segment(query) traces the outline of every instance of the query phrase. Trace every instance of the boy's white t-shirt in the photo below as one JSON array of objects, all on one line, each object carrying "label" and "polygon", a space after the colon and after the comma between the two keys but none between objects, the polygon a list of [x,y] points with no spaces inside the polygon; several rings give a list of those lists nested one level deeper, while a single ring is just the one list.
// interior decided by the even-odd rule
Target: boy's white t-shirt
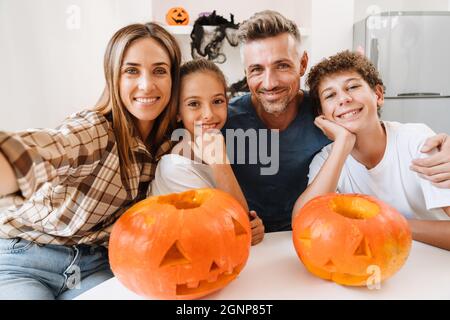
[{"label": "boy's white t-shirt", "polygon": [[155,177],[151,184],[151,195],[161,195],[182,192],[192,189],[209,188],[215,188],[215,183],[211,169],[208,165],[196,162],[192,160],[177,154],[168,154],[163,156],[158,163],[155,173]]},{"label": "boy's white t-shirt", "polygon": [[[337,193],[356,193],[372,195],[394,207],[407,218],[412,218],[426,220],[450,220],[450,217],[440,208],[450,206],[450,189],[443,189],[433,186],[431,182],[421,178],[409,168],[413,159],[427,157],[419,151],[427,138],[436,134],[430,128],[423,124],[403,124],[396,122],[383,121],[386,130],[387,144],[384,156],[377,166],[369,170],[350,155],[346,160],[338,182]],[[311,183],[330,154],[332,143],[322,149],[314,158],[310,165],[309,178],[309,183]]]}]

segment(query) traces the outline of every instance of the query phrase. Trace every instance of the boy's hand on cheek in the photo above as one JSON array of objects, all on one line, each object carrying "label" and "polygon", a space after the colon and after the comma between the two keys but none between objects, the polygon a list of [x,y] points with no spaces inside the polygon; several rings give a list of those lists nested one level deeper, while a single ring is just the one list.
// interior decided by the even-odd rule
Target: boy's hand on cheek
[{"label": "boy's hand on cheek", "polygon": [[315,118],[315,125],[320,128],[325,135],[331,140],[337,142],[342,141],[342,142],[350,140],[356,140],[356,136],[348,130],[342,126],[333,121],[327,119],[322,115]]}]

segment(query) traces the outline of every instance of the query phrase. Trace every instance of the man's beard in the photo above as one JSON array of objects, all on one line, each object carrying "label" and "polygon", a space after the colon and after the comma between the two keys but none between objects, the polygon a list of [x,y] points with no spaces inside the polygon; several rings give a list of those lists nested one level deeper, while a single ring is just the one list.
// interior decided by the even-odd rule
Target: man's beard
[{"label": "man's beard", "polygon": [[265,100],[265,99],[258,97],[258,100],[262,106],[265,112],[269,113],[270,114],[280,114],[284,112],[286,110],[288,105],[290,101],[289,96],[285,95],[287,96],[283,97],[276,101],[270,102]]}]

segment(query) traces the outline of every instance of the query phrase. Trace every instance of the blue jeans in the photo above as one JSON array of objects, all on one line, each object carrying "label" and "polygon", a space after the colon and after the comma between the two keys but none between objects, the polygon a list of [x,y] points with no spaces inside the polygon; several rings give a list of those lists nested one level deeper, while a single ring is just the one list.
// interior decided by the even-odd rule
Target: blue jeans
[{"label": "blue jeans", "polygon": [[35,300],[42,299],[71,299],[97,285],[113,276],[109,266],[107,248],[99,246],[77,245],[72,246],[56,245],[40,245],[23,239],[15,238],[13,239],[0,239],[0,299],[31,299]]}]

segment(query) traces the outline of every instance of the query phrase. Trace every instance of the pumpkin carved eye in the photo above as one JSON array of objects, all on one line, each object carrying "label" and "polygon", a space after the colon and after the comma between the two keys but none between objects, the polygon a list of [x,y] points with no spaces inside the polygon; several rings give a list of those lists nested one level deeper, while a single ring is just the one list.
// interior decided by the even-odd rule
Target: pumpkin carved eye
[{"label": "pumpkin carved eye", "polygon": [[336,267],[334,263],[333,263],[331,259],[324,265],[324,268],[328,271],[332,273],[336,272]]},{"label": "pumpkin carved eye", "polygon": [[213,263],[212,263],[209,271],[210,273],[216,271],[216,270],[220,270],[220,268],[214,260]]},{"label": "pumpkin carved eye", "polygon": [[214,189],[198,189],[180,193],[154,197],[142,201],[131,208],[116,222],[110,237],[109,254],[111,268],[116,276],[125,286],[139,294],[146,296],[169,299],[195,299],[221,289],[236,278],[244,267],[248,258],[251,239],[250,223],[246,212],[234,198],[224,192]]},{"label": "pumpkin carved eye", "polygon": [[354,256],[365,257],[370,259],[372,257],[369,245],[367,240],[364,236],[354,253]]},{"label": "pumpkin carved eye", "polygon": [[162,267],[174,265],[186,264],[190,263],[190,260],[186,258],[186,257],[182,252],[182,250],[180,250],[181,245],[180,245],[179,241],[176,241],[167,252],[163,258],[163,259],[160,264],[160,267]]},{"label": "pumpkin carved eye", "polygon": [[248,231],[235,219],[232,217],[231,217],[234,226],[234,230],[236,237],[248,235]]},{"label": "pumpkin carved eye", "polygon": [[381,277],[380,281],[387,279],[400,269],[408,257],[411,245],[411,233],[405,218],[394,209],[379,200],[369,196],[361,195],[330,194],[312,199],[296,215],[293,222],[293,240],[295,248],[299,257],[307,269],[316,276],[344,285],[359,286],[364,286],[371,275],[367,270],[372,266],[377,266],[380,270]]}]

